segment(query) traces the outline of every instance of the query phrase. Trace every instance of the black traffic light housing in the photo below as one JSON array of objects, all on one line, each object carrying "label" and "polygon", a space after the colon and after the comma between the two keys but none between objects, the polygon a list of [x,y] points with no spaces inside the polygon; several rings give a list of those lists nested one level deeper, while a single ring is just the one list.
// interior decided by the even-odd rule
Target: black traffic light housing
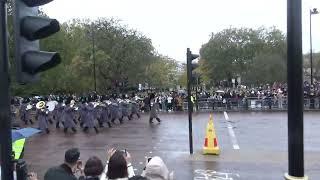
[{"label": "black traffic light housing", "polygon": [[187,52],[187,72],[188,86],[190,81],[190,87],[193,81],[194,83],[193,79],[195,79],[199,77],[199,75],[195,72],[192,71],[195,70],[199,65],[197,63],[193,63],[191,62],[199,57],[200,56],[196,54],[192,54],[192,53],[188,47]]},{"label": "black traffic light housing", "polygon": [[15,22],[14,21],[15,29],[15,56],[17,75],[17,81],[22,84],[38,81],[39,79],[38,73],[46,70],[58,65],[61,61],[60,55],[55,52],[50,52],[40,51],[40,47],[39,40],[47,37],[59,31],[60,30],[60,26],[58,21],[54,19],[50,19],[45,17],[39,17],[39,6],[49,3],[54,0],[15,0],[15,18],[14,16]]}]

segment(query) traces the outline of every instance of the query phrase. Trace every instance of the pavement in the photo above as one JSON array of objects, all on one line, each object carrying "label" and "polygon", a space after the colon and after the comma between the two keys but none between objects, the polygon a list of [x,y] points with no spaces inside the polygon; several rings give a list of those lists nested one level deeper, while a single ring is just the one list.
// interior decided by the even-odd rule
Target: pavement
[{"label": "pavement", "polygon": [[[220,156],[205,155],[201,154],[204,138],[206,125],[209,119],[209,113],[199,113],[193,115],[193,129],[194,155],[189,155],[188,117],[186,113],[160,113],[161,123],[148,124],[148,115],[143,115],[141,119],[127,121],[121,125],[115,125],[111,128],[103,128],[98,135],[92,130],[88,135],[79,130],[76,134],[64,134],[62,129],[56,130],[52,125],[50,134],[40,134],[28,139],[25,151],[25,158],[29,166],[29,170],[37,172],[41,180],[47,168],[63,163],[65,149],[77,146],[81,152],[81,158],[85,161],[94,154],[106,162],[106,149],[113,147],[120,149],[126,149],[132,155],[132,161],[136,174],[140,174],[145,165],[146,157],[159,156],[164,159],[170,171],[174,171],[175,179],[192,180],[206,179],[211,180],[246,180],[257,179],[265,180],[282,179],[288,168],[287,147],[287,117],[286,112],[220,112],[213,114],[218,142],[221,152]],[[310,179],[316,179],[320,177],[320,124],[319,120],[320,112],[305,112],[305,171]]]}]

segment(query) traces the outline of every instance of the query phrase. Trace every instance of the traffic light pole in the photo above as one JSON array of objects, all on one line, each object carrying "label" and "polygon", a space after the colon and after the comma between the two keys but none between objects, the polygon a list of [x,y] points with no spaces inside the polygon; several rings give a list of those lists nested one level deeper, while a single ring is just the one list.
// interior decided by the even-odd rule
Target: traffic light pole
[{"label": "traffic light pole", "polygon": [[303,113],[303,78],[302,65],[303,61],[302,52],[302,27],[301,10],[302,6],[301,0],[287,0],[287,69],[288,91],[288,157],[289,173],[285,175],[285,179],[289,180],[298,179],[308,179],[304,175],[304,152]]},{"label": "traffic light pole", "polygon": [[191,99],[192,94],[191,93],[191,89],[192,85],[191,83],[192,73],[192,69],[188,67],[191,67],[192,60],[190,59],[191,53],[190,49],[188,47],[187,52],[187,84],[188,102],[188,111],[189,129],[189,144],[190,154],[193,154],[193,142],[192,125],[192,115],[193,107]]},{"label": "traffic light pole", "polygon": [[10,105],[9,82],[8,59],[8,46],[7,15],[7,4],[6,0],[0,0],[0,26],[1,24],[0,31],[0,58],[1,56],[0,63],[0,132],[1,154],[1,180],[13,180],[13,174],[12,153],[12,148],[11,125],[11,120],[10,111],[11,113]]}]

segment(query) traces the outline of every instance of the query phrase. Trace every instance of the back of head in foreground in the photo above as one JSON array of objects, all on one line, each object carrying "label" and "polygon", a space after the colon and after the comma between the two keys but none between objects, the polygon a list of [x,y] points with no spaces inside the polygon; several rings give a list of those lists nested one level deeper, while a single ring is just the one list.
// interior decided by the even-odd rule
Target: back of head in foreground
[{"label": "back of head in foreground", "polygon": [[173,180],[173,172],[170,173],[167,167],[161,158],[157,156],[155,156],[148,162],[145,169],[142,174],[142,176],[143,176],[150,180]]},{"label": "back of head in foreground", "polygon": [[109,179],[126,178],[128,177],[127,164],[127,162],[124,156],[123,157],[123,152],[122,152],[118,150],[110,157],[108,167],[107,176]]}]

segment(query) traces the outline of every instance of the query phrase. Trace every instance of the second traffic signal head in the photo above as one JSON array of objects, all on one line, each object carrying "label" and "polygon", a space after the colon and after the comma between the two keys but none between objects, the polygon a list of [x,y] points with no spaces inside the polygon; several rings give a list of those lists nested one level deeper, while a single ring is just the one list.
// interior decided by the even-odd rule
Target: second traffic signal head
[{"label": "second traffic signal head", "polygon": [[60,55],[55,52],[44,52],[40,50],[39,40],[50,36],[60,30],[60,26],[57,20],[38,16],[39,10],[38,6],[46,4],[53,0],[15,0],[15,40],[15,57],[17,73],[17,81],[23,84],[36,81],[38,78],[37,73],[44,71],[58,65],[61,61]]},{"label": "second traffic signal head", "polygon": [[194,59],[196,59],[200,56],[197,54],[192,54],[192,53],[188,47],[187,52],[187,60],[190,64]]},{"label": "second traffic signal head", "polygon": [[192,54],[192,53],[188,47],[187,52],[187,69],[189,78],[191,78],[192,72],[195,69],[199,66],[197,63],[193,63],[191,62],[199,57],[200,56],[196,54]]}]

